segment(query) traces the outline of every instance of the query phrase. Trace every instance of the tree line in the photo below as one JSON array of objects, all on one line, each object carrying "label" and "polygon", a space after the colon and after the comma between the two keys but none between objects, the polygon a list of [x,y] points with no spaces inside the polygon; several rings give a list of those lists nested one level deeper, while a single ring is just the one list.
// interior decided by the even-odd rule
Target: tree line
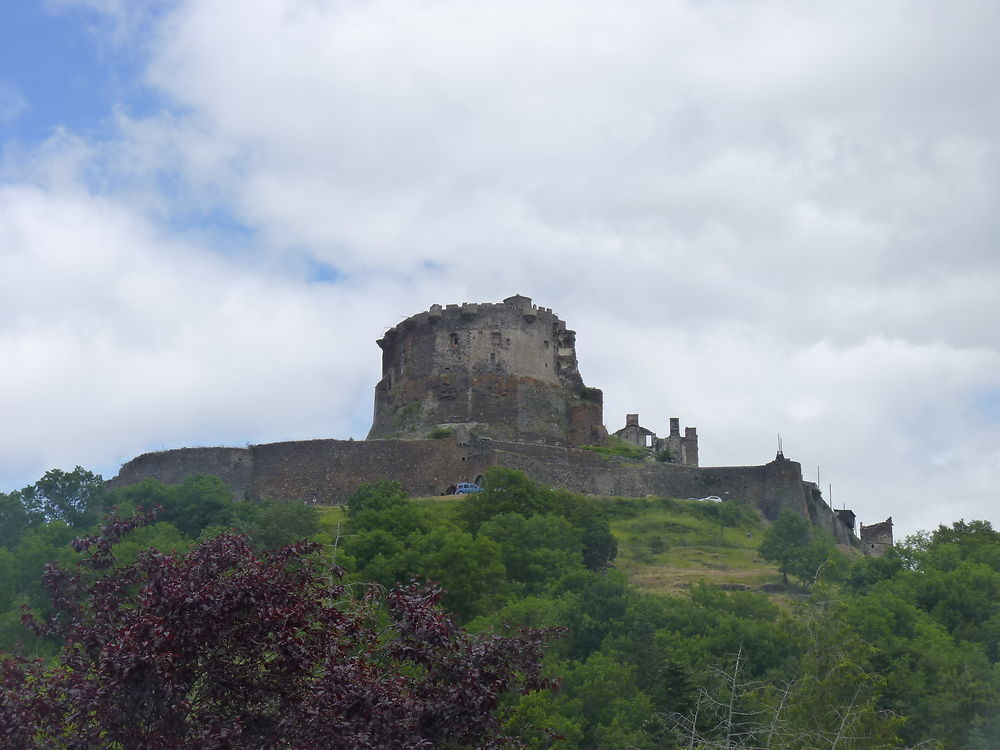
[{"label": "tree line", "polygon": [[[610,523],[635,507],[539,486],[518,472],[496,467],[486,474],[483,492],[451,502],[415,503],[392,481],[364,485],[347,500],[340,528],[322,528],[320,511],[308,505],[237,500],[219,479],[201,476],[170,487],[151,480],[111,492],[96,475],[80,470],[48,473],[34,485],[0,497],[0,650],[9,653],[3,661],[0,733],[11,747],[289,747],[768,748],[991,748],[1000,731],[1000,536],[987,521],[962,521],[911,537],[880,558],[848,557],[800,518],[784,515],[764,533],[759,554],[796,583],[787,599],[701,584],[677,595],[643,593],[615,565],[617,545]],[[690,505],[678,511],[713,515],[721,529],[746,522],[727,504]]]}]

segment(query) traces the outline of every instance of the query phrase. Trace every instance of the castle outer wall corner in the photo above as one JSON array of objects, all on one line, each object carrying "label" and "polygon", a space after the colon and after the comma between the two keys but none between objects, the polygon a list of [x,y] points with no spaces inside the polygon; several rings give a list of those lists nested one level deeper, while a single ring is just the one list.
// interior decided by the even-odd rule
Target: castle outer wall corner
[{"label": "castle outer wall corner", "polygon": [[142,454],[123,465],[117,476],[108,481],[109,488],[114,489],[135,484],[146,479],[153,479],[166,484],[178,484],[193,476],[204,475],[217,476],[234,491],[234,496],[241,498],[250,492],[253,478],[251,449],[245,448],[220,447],[204,447],[200,448],[183,448]]}]

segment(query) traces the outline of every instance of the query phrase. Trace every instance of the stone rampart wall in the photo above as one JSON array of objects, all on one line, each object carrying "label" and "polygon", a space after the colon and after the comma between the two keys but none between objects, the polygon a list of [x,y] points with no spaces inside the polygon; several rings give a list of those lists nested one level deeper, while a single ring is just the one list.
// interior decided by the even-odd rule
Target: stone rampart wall
[{"label": "stone rampart wall", "polygon": [[585,494],[602,496],[699,498],[713,495],[746,503],[773,521],[785,507],[833,533],[840,543],[856,543],[845,525],[835,516],[814,485],[803,481],[799,463],[781,458],[761,466],[703,468],[610,457],[585,450],[548,445],[506,442],[477,438],[463,445],[455,440],[376,440],[364,441],[314,440],[257,445],[249,448],[190,448],[142,455],[124,465],[110,486],[125,486],[149,477],[176,484],[193,475],[215,474],[232,487],[235,495],[328,504],[341,504],[360,484],[381,479],[396,480],[413,496],[433,496],[459,481],[473,481],[490,466],[498,464],[523,471],[536,482]]},{"label": "stone rampart wall", "polygon": [[300,500],[325,504],[340,504],[362,483],[384,479],[398,481],[410,495],[427,496],[439,494],[451,484],[461,481],[472,481],[485,467],[487,458],[483,456],[466,457],[453,440],[385,440],[363,441],[314,440],[253,446],[253,471],[252,496]]},{"label": "stone rampart wall", "polygon": [[179,484],[189,477],[199,475],[216,475],[233,489],[235,495],[242,498],[250,489],[252,481],[252,461],[251,450],[246,448],[208,447],[204,448],[183,448],[140,455],[123,465],[118,475],[107,483],[112,488],[131,485],[148,478],[155,479],[166,484]]}]

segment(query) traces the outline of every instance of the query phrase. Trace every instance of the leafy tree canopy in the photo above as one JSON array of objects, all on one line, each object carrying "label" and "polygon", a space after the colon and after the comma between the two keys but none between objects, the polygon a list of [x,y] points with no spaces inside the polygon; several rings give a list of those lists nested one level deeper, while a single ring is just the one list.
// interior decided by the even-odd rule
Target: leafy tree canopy
[{"label": "leafy tree canopy", "polygon": [[593,500],[569,492],[547,488],[532,481],[522,472],[495,465],[485,472],[482,492],[469,495],[463,500],[459,514],[469,532],[477,533],[482,525],[496,516],[515,513],[526,518],[542,515],[550,515],[565,518],[582,531],[584,563],[594,571],[605,567],[617,556],[617,545],[606,518]]},{"label": "leafy tree canopy", "polygon": [[[83,528],[97,522],[104,510],[107,492],[101,476],[77,466],[73,471],[68,472],[57,469],[50,470],[34,484],[15,492],[9,497],[0,502],[0,513],[4,522],[11,520],[14,525],[3,532],[5,543],[16,541],[18,528],[23,532],[27,527],[59,519],[74,528]],[[11,497],[21,506],[21,511],[15,510],[10,502]]]},{"label": "leafy tree canopy", "polygon": [[789,573],[796,577],[805,589],[814,582],[827,564],[838,557],[832,538],[816,529],[802,515],[786,509],[781,511],[777,519],[765,532],[759,551],[762,558],[777,565],[787,586]]},{"label": "leafy tree canopy", "polygon": [[55,668],[13,656],[0,661],[0,747],[276,748],[281,747],[402,748],[468,746],[495,748],[514,746],[502,730],[498,711],[505,693],[538,689],[542,633],[527,632],[512,638],[467,635],[436,607],[440,592],[415,586],[355,597],[339,582],[340,571],[322,564],[315,545],[302,543],[257,555],[244,537],[228,534],[206,540],[184,555],[146,552],[130,565],[116,565],[113,545],[144,522],[137,516],[124,521],[114,517],[96,534],[73,542],[84,555],[77,572],[51,566],[44,575],[56,615],[32,624],[39,632],[56,634],[66,642]]}]

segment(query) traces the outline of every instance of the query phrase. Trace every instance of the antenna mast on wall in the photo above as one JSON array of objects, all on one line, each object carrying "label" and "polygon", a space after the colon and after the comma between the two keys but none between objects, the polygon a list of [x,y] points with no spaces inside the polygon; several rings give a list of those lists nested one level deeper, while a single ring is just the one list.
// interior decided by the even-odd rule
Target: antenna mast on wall
[{"label": "antenna mast on wall", "polygon": [[777,457],[783,458],[783,453],[782,440],[779,432],[777,435]]}]

